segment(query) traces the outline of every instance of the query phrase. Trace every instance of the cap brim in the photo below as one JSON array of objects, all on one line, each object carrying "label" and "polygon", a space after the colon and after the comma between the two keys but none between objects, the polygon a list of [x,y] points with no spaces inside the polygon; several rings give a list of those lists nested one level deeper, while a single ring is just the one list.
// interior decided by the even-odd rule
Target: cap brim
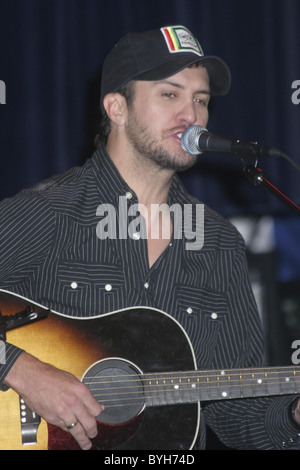
[{"label": "cap brim", "polygon": [[161,80],[169,77],[179,72],[185,68],[198,62],[203,63],[207,69],[210,81],[210,89],[212,95],[225,95],[229,90],[231,83],[231,75],[228,67],[219,57],[211,56],[195,57],[195,54],[190,54],[190,57],[181,57],[163,64],[153,69],[153,68],[140,74],[134,76],[129,80],[139,80],[146,81]]}]

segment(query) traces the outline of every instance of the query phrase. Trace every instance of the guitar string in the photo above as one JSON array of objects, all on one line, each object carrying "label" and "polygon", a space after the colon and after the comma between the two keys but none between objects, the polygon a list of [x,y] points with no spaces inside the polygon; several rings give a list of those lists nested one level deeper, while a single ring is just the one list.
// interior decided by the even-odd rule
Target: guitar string
[{"label": "guitar string", "polygon": [[[129,384],[127,384],[122,387],[117,387],[108,389],[106,386],[103,390],[107,393],[103,394],[99,393],[95,394],[94,392],[101,392],[101,388],[92,391],[96,398],[101,397],[103,404],[106,399],[105,396],[109,395],[110,402],[115,395],[118,400],[131,399],[127,396],[130,394],[143,394],[143,396],[147,398],[156,397],[159,392],[159,387],[164,394],[179,392],[198,392],[198,389],[203,392],[209,390],[210,392],[218,390],[218,391],[226,389],[226,385],[229,385],[230,392],[234,392],[234,388],[241,390],[241,384],[238,380],[236,383],[232,381],[224,383],[226,384],[217,382],[216,384],[206,383],[199,387],[200,383],[196,384],[197,388],[192,388],[192,384],[181,383],[178,389],[174,389],[174,384],[168,384],[168,386],[172,386],[172,388],[166,388],[166,384],[155,383],[146,385],[146,391],[143,383],[138,386],[135,385],[131,387]],[[269,385],[288,385],[285,380],[282,382],[278,381],[272,384],[266,384]],[[253,383],[253,378],[249,381],[252,388],[256,387],[257,383]],[[121,388],[126,389],[126,396],[124,392],[120,392]],[[132,387],[132,392],[128,390]],[[291,392],[296,394],[296,391]],[[136,397],[132,398],[136,400]],[[294,384],[289,384],[290,385],[296,385]],[[287,393],[286,390],[283,392]],[[226,396],[222,398],[226,398]]]},{"label": "guitar string", "polygon": [[110,390],[119,390],[123,388],[127,390],[131,388],[135,390],[139,389],[143,390],[146,388],[159,390],[159,389],[167,391],[167,387],[182,387],[186,386],[193,391],[196,387],[205,392],[208,389],[214,389],[219,388],[233,390],[233,387],[242,389],[250,386],[263,388],[264,387],[271,388],[275,386],[288,388],[297,385],[291,378],[289,381],[283,380],[279,380],[257,382],[257,380],[248,378],[250,379],[242,382],[238,380],[234,380],[218,382],[208,382],[190,381],[188,384],[183,381],[170,383],[150,383],[147,381],[140,380],[133,384],[132,381],[121,381],[117,382],[113,381],[113,386],[109,388],[104,385],[112,383],[108,381],[104,382],[98,381],[97,383],[93,382],[83,382],[88,386],[93,387],[94,385],[98,385],[98,387],[92,389],[98,392]]},{"label": "guitar string", "polygon": [[[132,378],[136,377],[150,379],[148,380],[169,379],[180,379],[199,378],[212,379],[217,378],[228,379],[237,376],[240,381],[241,377],[248,379],[250,374],[252,380],[254,375],[256,376],[261,375],[272,379],[272,375],[282,375],[285,379],[287,376],[287,372],[292,373],[292,379],[300,372],[300,368],[290,367],[289,366],[285,369],[281,368],[280,370],[273,370],[269,368],[265,370],[263,369],[227,369],[223,371],[216,371],[212,370],[211,372],[193,371],[153,372],[142,374],[128,374],[105,376],[105,378],[128,377]],[[85,375],[84,379],[94,380],[98,375]]]},{"label": "guitar string", "polygon": [[[101,403],[105,404],[106,399],[110,402],[119,400],[120,401],[125,400],[123,399],[129,400],[132,398],[128,395],[138,395],[142,395],[142,397],[137,397],[142,400],[146,400],[152,398],[158,398],[159,394],[157,390],[155,392],[154,390],[142,391],[135,390],[131,392],[126,391],[122,392],[117,391],[116,393],[114,389],[110,392],[106,389],[105,391],[110,393],[95,393],[92,391],[93,395],[101,400]],[[181,390],[176,390],[177,393],[187,393],[193,396],[193,392],[198,392],[198,390],[187,388],[181,388]],[[174,394],[174,389],[166,389],[168,390],[163,390],[163,394],[160,394],[160,398],[168,394]],[[220,396],[219,394],[213,398],[224,398],[231,399],[230,391],[227,396]],[[253,395],[253,397],[258,396],[262,396],[258,393]],[[289,394],[299,393],[299,391],[294,391]],[[273,395],[270,393],[265,396],[271,396]],[[274,395],[280,395],[280,393],[274,393]],[[201,399],[205,402],[205,396]],[[243,396],[242,392],[240,398],[242,398]],[[136,396],[131,399],[136,399]],[[198,396],[196,400],[198,401]],[[201,396],[199,400],[200,401]]]},{"label": "guitar string", "polygon": [[[262,384],[253,383],[253,381],[248,381],[248,383],[242,385],[238,382],[234,383],[216,384],[199,384],[199,383],[184,385],[173,384],[165,385],[156,384],[146,385],[145,384],[116,387],[91,389],[93,393],[103,397],[107,394],[109,395],[122,393],[122,388],[126,394],[131,393],[142,393],[144,394],[149,393],[168,393],[180,390],[182,392],[188,390],[191,392],[195,391],[200,392],[204,396],[206,392],[212,393],[215,391],[219,391],[224,392],[229,395],[235,393],[239,390],[242,397],[244,392],[246,395],[246,387],[254,389],[253,396],[261,392],[265,392],[270,395],[283,394],[299,393],[299,389],[294,389],[295,384],[288,383],[284,381],[280,382],[274,382],[268,385],[261,383]],[[272,386],[280,389],[278,390],[272,391]]]},{"label": "guitar string", "polygon": [[[106,394],[110,395],[115,392],[119,393],[122,389],[126,390],[126,393],[155,392],[160,390],[166,392],[166,393],[180,390],[183,391],[188,390],[192,392],[198,389],[203,392],[209,390],[217,390],[221,389],[225,391],[227,390],[227,386],[229,385],[229,391],[235,388],[242,389],[241,383],[235,382],[237,383],[215,384],[194,384],[196,387],[192,387],[193,384],[180,384],[182,385],[175,384],[170,384],[166,385],[156,384],[147,385],[142,384],[134,385],[127,385],[115,387],[107,388],[108,387],[92,389],[93,391],[98,393],[105,392],[103,396]],[[263,384],[252,383],[252,381],[246,384],[256,388],[258,384],[261,389]],[[270,385],[279,385],[277,386],[287,385],[287,382],[275,382]],[[129,392],[131,388],[134,392]],[[288,383],[288,385],[296,385]],[[178,389],[174,387],[178,385]],[[269,390],[270,394],[272,392]]]},{"label": "guitar string", "polygon": [[[141,388],[146,386],[150,387],[157,387],[159,386],[164,387],[167,385],[175,386],[176,385],[180,386],[181,385],[198,385],[199,387],[206,386],[231,386],[240,385],[256,384],[261,385],[264,383],[267,387],[268,385],[272,386],[277,384],[280,385],[284,384],[289,385],[296,384],[292,379],[287,380],[267,381],[258,381],[254,379],[250,379],[242,382],[238,380],[231,380],[219,382],[220,381],[212,382],[208,381],[204,382],[197,381],[190,381],[186,382],[181,380],[179,382],[172,380],[168,384],[165,380],[159,381],[150,381],[141,379],[136,380]],[[118,384],[120,384],[126,388],[130,387],[132,384],[132,381],[120,380],[118,382],[114,381],[108,381],[104,382],[100,381],[96,382],[84,382],[86,385],[91,386],[99,384],[99,385],[103,386],[105,391],[105,384],[111,384],[115,385],[119,388]],[[136,388],[135,383],[133,386]],[[157,383],[162,382],[164,383]]]},{"label": "guitar string", "polygon": [[[167,402],[163,401],[166,396],[160,396],[158,401],[151,402],[147,401],[157,397],[157,390],[148,390],[143,392],[139,391],[127,392],[115,393],[113,388],[113,392],[107,393],[108,397],[109,398],[105,398],[105,395],[96,393],[97,394],[93,394],[97,400],[99,396],[101,404],[102,403],[107,407],[123,406],[144,405],[158,405],[171,404],[175,402],[168,400]],[[197,390],[189,388],[185,388],[181,387],[180,392],[186,392],[189,394],[196,391],[197,393]],[[170,393],[174,395],[174,388],[170,389],[164,390],[164,395]],[[230,399],[230,395],[225,397],[219,395],[213,398],[218,399],[216,398]],[[134,396],[129,397],[129,394],[136,395],[136,394],[143,395],[138,397]],[[186,401],[183,400],[178,403],[183,403]],[[187,398],[186,404],[190,402]],[[110,390],[105,389],[106,393]],[[200,401],[200,397],[198,401],[198,399],[194,402]],[[179,393],[179,389],[175,391]],[[296,391],[292,393],[300,393]],[[253,396],[260,396],[258,394]],[[276,395],[281,395],[277,393]],[[241,399],[243,396],[241,394]],[[205,397],[203,400],[205,401]]]},{"label": "guitar string", "polygon": [[[143,390],[143,395],[142,397],[129,397],[128,388],[127,386],[126,394],[118,393],[114,393],[114,388],[112,392],[108,393],[109,397],[105,399],[105,395],[97,393],[95,394],[93,393],[96,399],[99,397],[101,403],[103,403],[105,407],[114,407],[140,405],[157,405],[172,404],[172,401],[163,402],[163,403],[156,402],[150,403],[146,401],[157,397],[157,390]],[[190,394],[199,390],[192,389],[189,387],[187,388],[181,387],[180,392],[185,392]],[[174,388],[170,389],[163,389],[164,395],[170,393],[174,395]],[[219,394],[215,399],[220,398],[226,399],[230,399],[230,395],[225,397]],[[141,394],[142,391],[136,391],[130,392],[131,396],[137,393]],[[240,384],[238,384],[233,387],[237,387],[241,391]],[[211,387],[208,386],[207,388],[211,392]],[[290,394],[298,393],[300,392],[295,391]],[[217,388],[220,392],[219,387],[215,387],[215,392]],[[259,396],[258,392],[257,394],[252,395],[255,396]],[[280,393],[277,393],[273,395],[280,395]],[[160,400],[165,397],[160,396]],[[180,401],[179,403],[184,403],[184,401]],[[189,403],[190,399],[185,402]],[[107,392],[110,390],[106,389],[105,391]],[[199,399],[194,401],[200,401],[200,397]],[[201,392],[204,389],[200,389]],[[243,396],[241,393],[241,399]],[[177,389],[176,392],[179,392]],[[205,401],[205,398],[202,399]]]},{"label": "guitar string", "polygon": [[[257,372],[249,370],[247,373],[243,372],[238,372],[234,368],[235,373],[231,373],[227,370],[224,376],[221,372],[210,374],[201,374],[196,371],[192,374],[188,372],[153,373],[139,374],[107,375],[103,377],[93,376],[86,376],[83,378],[86,384],[97,384],[97,380],[99,384],[105,384],[104,379],[107,379],[107,383],[111,383],[111,378],[116,385],[118,381],[114,379],[118,378],[120,382],[124,382],[124,379],[137,379],[142,380],[145,382],[171,380],[182,381],[189,380],[187,381],[195,380],[199,383],[201,379],[203,380],[202,384],[215,380],[219,383],[219,381],[226,382],[229,384],[235,381],[242,382],[248,381],[253,382],[253,380],[265,380],[265,382],[269,382],[277,380],[279,384],[282,379],[284,383],[288,383],[296,378],[297,380],[297,371],[291,370],[292,376],[286,375],[285,371],[275,372],[277,371],[265,372],[261,371]],[[283,377],[279,377],[281,373]]]}]

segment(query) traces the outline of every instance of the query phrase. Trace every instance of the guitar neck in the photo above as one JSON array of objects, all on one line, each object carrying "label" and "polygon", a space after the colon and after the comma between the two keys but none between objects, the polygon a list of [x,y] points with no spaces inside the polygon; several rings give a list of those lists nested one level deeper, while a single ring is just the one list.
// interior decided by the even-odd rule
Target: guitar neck
[{"label": "guitar neck", "polygon": [[188,403],[193,403],[201,401],[255,397],[296,394],[300,392],[300,373],[298,367],[279,367],[221,370],[160,373],[149,373],[141,376],[143,384],[146,403],[147,406],[156,406],[169,404]]}]

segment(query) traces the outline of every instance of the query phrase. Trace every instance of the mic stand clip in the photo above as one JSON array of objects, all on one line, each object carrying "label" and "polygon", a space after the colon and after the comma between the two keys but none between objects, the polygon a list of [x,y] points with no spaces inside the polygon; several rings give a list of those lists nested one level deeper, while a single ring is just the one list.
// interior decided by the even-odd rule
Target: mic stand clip
[{"label": "mic stand clip", "polygon": [[255,186],[262,186],[266,187],[269,191],[279,199],[287,206],[291,209],[298,215],[300,215],[300,208],[292,201],[286,196],[269,181],[261,169],[257,168],[258,161],[258,157],[255,153],[255,146],[250,146],[246,145],[243,149],[239,144],[235,151],[233,143],[233,153],[242,161],[244,174]]}]

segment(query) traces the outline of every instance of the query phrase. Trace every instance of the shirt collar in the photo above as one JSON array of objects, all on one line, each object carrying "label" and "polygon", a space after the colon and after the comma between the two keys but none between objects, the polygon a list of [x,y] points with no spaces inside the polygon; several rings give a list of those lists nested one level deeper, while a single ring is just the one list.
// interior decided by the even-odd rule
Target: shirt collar
[{"label": "shirt collar", "polygon": [[[134,199],[137,203],[137,198],[134,192],[128,185],[122,177],[119,172],[117,168],[108,154],[104,145],[102,144],[95,152],[92,157],[92,165],[97,180],[100,186],[100,192],[104,185],[106,190],[102,192],[106,199],[116,201],[114,200],[120,196],[125,196],[129,199]],[[105,185],[102,184],[105,182]]]},{"label": "shirt collar", "polygon": [[[102,188],[104,180],[105,182],[105,193],[106,199],[114,200],[120,196],[125,196],[133,202],[137,203],[137,197],[135,193],[121,176],[117,168],[108,154],[104,145],[102,143],[99,148],[95,152],[92,157],[92,165],[96,178]],[[180,179],[176,174],[172,180],[169,194],[168,203],[170,206],[174,203],[186,203],[191,202],[187,193]]]}]

